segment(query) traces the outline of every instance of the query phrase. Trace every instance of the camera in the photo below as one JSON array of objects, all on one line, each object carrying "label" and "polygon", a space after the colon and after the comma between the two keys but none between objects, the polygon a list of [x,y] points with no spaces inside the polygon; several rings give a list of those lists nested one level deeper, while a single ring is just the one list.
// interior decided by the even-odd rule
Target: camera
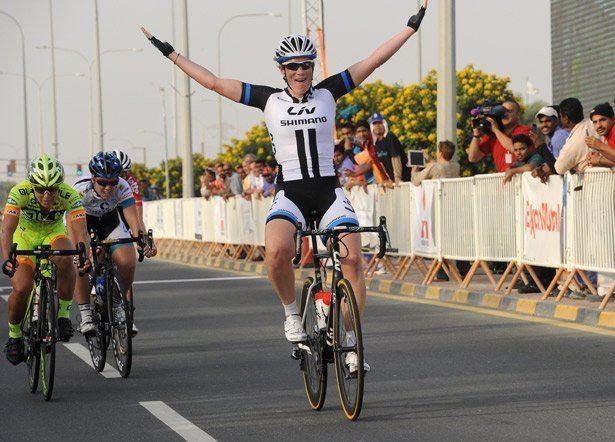
[{"label": "camera", "polygon": [[500,104],[495,105],[486,105],[471,110],[471,114],[474,118],[472,120],[472,126],[481,130],[485,135],[493,135],[491,124],[486,119],[486,117],[490,117],[497,123],[500,130],[503,130],[502,118],[506,115],[506,108]]}]

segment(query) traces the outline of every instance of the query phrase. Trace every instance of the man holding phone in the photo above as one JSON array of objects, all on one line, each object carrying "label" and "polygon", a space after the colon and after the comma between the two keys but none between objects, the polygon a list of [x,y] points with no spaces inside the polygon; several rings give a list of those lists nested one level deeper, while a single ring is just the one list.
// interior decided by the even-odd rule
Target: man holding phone
[{"label": "man holding phone", "polygon": [[[455,149],[455,145],[449,140],[438,142],[437,157],[436,161],[429,161],[421,172],[418,166],[414,166],[412,170],[412,178],[411,180],[414,185],[419,186],[423,180],[430,179],[451,178],[460,177],[460,167],[459,163],[453,160]],[[424,152],[426,159],[430,159],[428,155]]]}]

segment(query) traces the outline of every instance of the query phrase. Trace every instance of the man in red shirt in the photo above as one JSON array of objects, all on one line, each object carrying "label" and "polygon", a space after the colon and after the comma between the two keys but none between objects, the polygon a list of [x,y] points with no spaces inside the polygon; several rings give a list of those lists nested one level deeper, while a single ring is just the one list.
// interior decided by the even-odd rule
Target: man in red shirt
[{"label": "man in red shirt", "polygon": [[591,136],[586,137],[586,143],[589,148],[594,150],[589,152],[588,159],[592,166],[601,167],[615,167],[615,115],[613,109],[609,103],[603,103],[594,107],[590,112],[590,118],[598,135],[602,137],[602,140]]},{"label": "man in red shirt", "polygon": [[512,137],[520,134],[529,135],[530,131],[530,126],[520,125],[520,108],[518,103],[511,99],[505,101],[502,105],[506,110],[506,114],[502,119],[503,131],[492,117],[486,117],[486,119],[491,125],[493,135],[486,135],[478,128],[474,128],[472,141],[469,147],[468,158],[471,163],[476,163],[490,155],[492,156],[497,172],[505,172],[516,160],[512,141]]}]

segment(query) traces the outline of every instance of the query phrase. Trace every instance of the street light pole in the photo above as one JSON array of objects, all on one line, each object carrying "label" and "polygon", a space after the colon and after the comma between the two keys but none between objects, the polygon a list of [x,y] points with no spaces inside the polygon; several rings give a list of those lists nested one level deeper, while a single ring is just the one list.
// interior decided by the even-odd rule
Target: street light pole
[{"label": "street light pole", "polygon": [[165,188],[166,194],[166,199],[170,198],[169,166],[168,161],[168,144],[167,121],[165,90],[164,86],[159,88],[160,92],[162,101],[162,110],[164,133],[163,131],[164,143],[165,165],[165,180],[166,184]]},{"label": "street light pole", "polygon": [[[177,98],[176,91],[172,95],[172,107],[173,111],[172,118],[172,132],[174,152],[174,158],[178,158],[178,121],[177,116],[178,112],[177,103]],[[172,30],[172,41],[175,42],[176,40],[175,15],[175,0],[172,0],[171,2]],[[172,89],[175,91],[177,90],[177,74],[175,66],[171,66],[172,78]]]},{"label": "street light pole", "polygon": [[55,72],[55,59],[53,17],[52,0],[49,0],[49,7],[50,29],[51,50],[52,70],[52,137],[53,135],[52,143],[54,150],[54,155],[56,159],[59,159],[58,143],[57,124],[57,110]]},{"label": "street light pole", "polygon": [[21,37],[22,63],[23,88],[24,112],[24,129],[25,163],[25,167],[27,168],[29,164],[29,148],[28,125],[27,95],[26,79],[27,75],[26,72],[25,49],[25,39],[22,27],[16,19],[12,16],[4,11],[0,11],[0,15],[5,15],[14,22],[19,30]]},{"label": "street light pole", "polygon": [[455,42],[455,0],[440,0],[439,5],[439,27],[440,31],[439,40],[439,68],[437,84],[437,141],[450,140],[457,145],[456,122],[456,65]]},{"label": "street light pole", "polygon": [[[219,30],[217,40],[217,76],[221,78],[221,39],[222,33],[227,24],[238,18],[253,17],[263,17],[267,16],[274,17],[280,17],[281,13],[265,12],[263,13],[256,13],[238,14],[227,19],[222,25]],[[219,142],[219,151],[222,151],[223,138],[222,127],[222,100],[221,95],[218,95],[218,106]]]},{"label": "street light pole", "polygon": [[[183,129],[182,134],[183,151],[182,174],[183,198],[191,198],[194,193],[193,166],[192,153],[191,120],[191,113],[190,102],[191,98],[190,89],[190,79],[183,71],[180,75],[180,84],[181,104]],[[187,0],[179,0],[179,52],[188,59],[189,57],[188,25],[187,10]]]},{"label": "street light pole", "polygon": [[[417,47],[417,83],[418,84],[421,82],[423,74],[422,73],[422,46],[421,33],[419,28],[416,35]],[[421,5],[421,0],[417,0],[417,9],[420,9]]]},{"label": "street light pole", "polygon": [[94,34],[95,44],[95,70],[96,92],[96,101],[98,109],[98,147],[100,151],[104,151],[104,143],[103,120],[102,98],[101,75],[100,56],[99,31],[98,8],[98,0],[94,0],[94,24],[95,30]]}]

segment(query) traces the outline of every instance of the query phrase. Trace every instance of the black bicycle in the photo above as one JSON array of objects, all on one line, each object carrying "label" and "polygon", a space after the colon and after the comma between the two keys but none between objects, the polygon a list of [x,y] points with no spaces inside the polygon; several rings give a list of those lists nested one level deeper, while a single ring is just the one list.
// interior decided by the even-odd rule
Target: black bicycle
[{"label": "black bicycle", "polygon": [[63,250],[51,249],[50,245],[39,246],[32,250],[17,250],[17,244],[13,243],[9,257],[15,269],[17,256],[32,256],[36,257],[34,280],[34,287],[28,298],[28,304],[25,316],[21,324],[21,328],[24,339],[24,349],[28,383],[30,393],[36,393],[40,379],[42,394],[46,402],[51,399],[54,383],[56,352],[56,343],[58,339],[58,301],[56,285],[56,267],[49,258],[53,256],[62,256],[77,255],[79,259],[79,267],[83,268],[86,260],[85,245],[79,242],[77,249],[71,250]]},{"label": "black bicycle", "polygon": [[[330,229],[317,229],[316,221],[310,221],[310,229],[302,230],[301,225],[297,224],[296,242],[297,248],[293,264],[299,263],[301,258],[301,238],[311,236],[315,273],[314,277],[307,277],[303,284],[301,299],[302,320],[307,336],[307,341],[294,345],[292,357],[300,361],[306,395],[310,406],[314,410],[319,410],[324,406],[327,384],[327,365],[333,362],[335,366],[338,391],[342,407],[347,418],[354,421],[358,418],[362,407],[365,372],[364,368],[363,345],[359,311],[351,283],[342,275],[340,247],[346,247],[342,241],[347,234],[371,232],[378,233],[379,241],[378,257],[382,258],[388,250],[394,253],[395,249],[386,249],[389,242],[385,216],[381,216],[379,225],[369,227],[341,226]],[[326,264],[329,259],[332,263],[333,270],[330,288],[326,288]],[[322,238],[324,243],[330,242],[327,252],[318,253],[318,235]],[[347,359],[353,357],[352,363],[356,369],[351,372]]]},{"label": "black bicycle", "polygon": [[[112,259],[112,246],[121,244],[138,243],[139,262],[143,262],[144,256],[143,247],[146,243],[151,246],[153,242],[152,231],[150,230],[145,238],[142,232],[136,237],[108,240],[98,240],[95,232],[91,232],[92,236],[91,244],[93,260],[92,285],[95,291],[91,295],[92,318],[96,328],[94,333],[85,335],[94,369],[98,372],[102,372],[105,367],[108,347],[111,342],[117,369],[122,377],[127,378],[130,374],[132,363],[132,340],[133,306],[132,300],[127,298],[125,292],[120,289],[121,285],[116,275],[116,268]],[[98,250],[103,255],[99,259]]]}]

